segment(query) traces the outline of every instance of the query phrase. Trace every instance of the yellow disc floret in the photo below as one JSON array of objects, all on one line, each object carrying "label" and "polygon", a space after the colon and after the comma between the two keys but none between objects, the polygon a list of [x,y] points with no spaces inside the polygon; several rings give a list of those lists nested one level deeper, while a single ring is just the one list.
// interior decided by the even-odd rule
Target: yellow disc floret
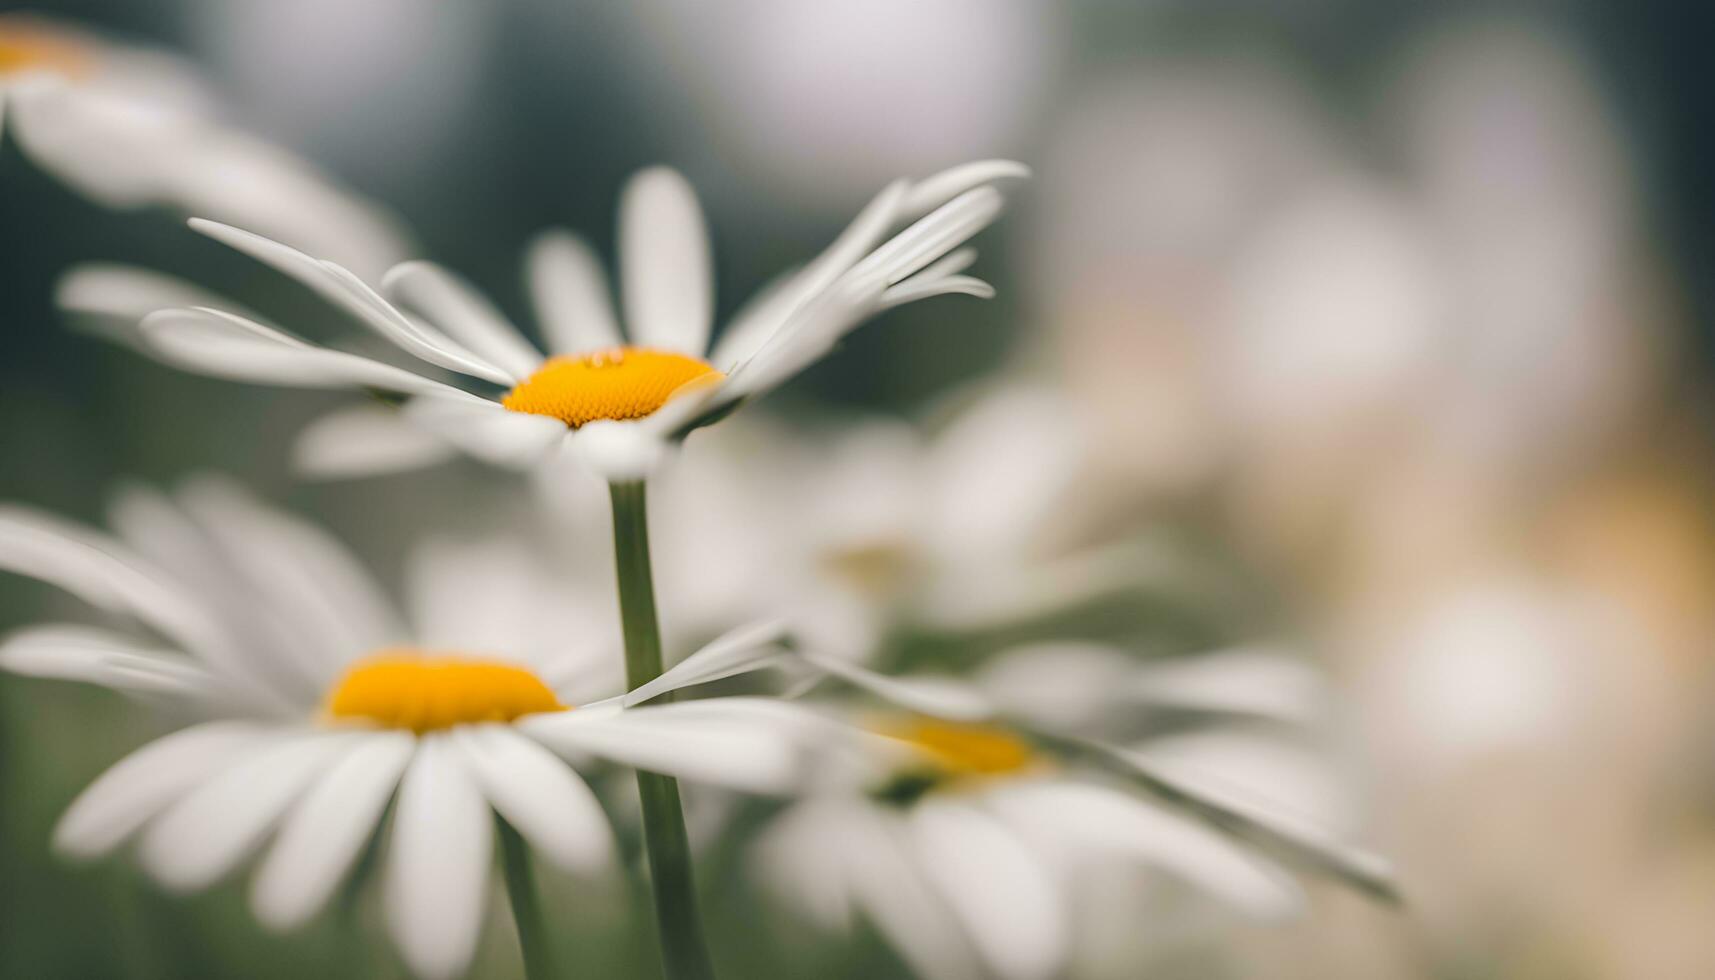
[{"label": "yellow disc floret", "polygon": [[646,348],[624,347],[573,357],[554,357],[504,396],[501,404],[511,411],[554,417],[574,428],[595,420],[622,420],[642,418],[661,408],[670,398],[693,388],[718,382],[725,376],[702,360],[682,354]]},{"label": "yellow disc floret", "polygon": [[82,43],[70,32],[57,29],[25,16],[0,16],[0,76],[35,69],[51,71],[71,78],[88,74],[92,59],[86,45]]},{"label": "yellow disc floret", "polygon": [[460,725],[487,722],[509,722],[526,715],[568,709],[533,671],[520,666],[476,658],[426,655],[412,650],[386,651],[352,664],[329,694],[324,711],[332,721],[361,722],[422,733]]},{"label": "yellow disc floret", "polygon": [[906,742],[920,752],[924,762],[942,777],[998,776],[1015,773],[1037,767],[1042,760],[1026,741],[1010,731],[998,726],[952,722],[927,718],[886,719],[870,726],[877,733]]}]

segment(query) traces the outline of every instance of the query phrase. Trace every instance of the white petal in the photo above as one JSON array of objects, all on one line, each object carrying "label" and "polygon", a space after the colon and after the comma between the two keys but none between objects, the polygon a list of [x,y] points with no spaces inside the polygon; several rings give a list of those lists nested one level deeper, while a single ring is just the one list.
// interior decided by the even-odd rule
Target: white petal
[{"label": "white petal", "polygon": [[498,724],[457,728],[451,737],[463,751],[469,768],[492,805],[542,857],[565,869],[592,875],[611,866],[616,852],[608,818],[588,786],[567,764],[516,731]]},{"label": "white petal", "polygon": [[723,635],[678,663],[653,680],[635,689],[625,696],[623,703],[629,708],[668,692],[756,670],[770,665],[780,658],[780,642],[788,635],[785,624],[779,621],[767,621],[739,627]]},{"label": "white petal", "polygon": [[622,292],[631,341],[636,345],[662,348],[701,357],[707,349],[713,308],[712,272],[707,234],[695,193],[683,176],[674,171],[661,167],[646,169],[632,178],[622,194],[619,233]]},{"label": "white petal", "polygon": [[191,219],[190,227],[285,273],[357,317],[359,321],[412,354],[432,364],[509,387],[518,381],[504,370],[480,358],[445,337],[404,316],[348,270],[247,231],[204,219]]},{"label": "white petal", "polygon": [[[135,346],[142,344],[137,328],[144,316],[159,310],[177,307],[235,307],[230,301],[181,279],[140,268],[106,263],[86,263],[73,268],[60,279],[56,288],[56,306],[73,315],[76,324],[109,340]],[[241,309],[241,315],[260,322],[260,317]]]},{"label": "white petal", "polygon": [[219,695],[219,681],[202,667],[179,654],[146,647],[123,635],[79,625],[49,624],[18,631],[0,642],[0,669],[28,676],[83,681],[122,691],[201,698]]},{"label": "white petal", "polygon": [[393,267],[383,279],[383,288],[400,306],[426,319],[457,341],[519,379],[527,378],[541,366],[544,358],[493,305],[464,280],[438,264],[422,261],[411,261]]},{"label": "white petal", "polygon": [[457,450],[447,442],[407,421],[399,409],[378,405],[365,405],[324,414],[300,432],[292,447],[293,468],[302,476],[317,479],[354,478],[412,470],[441,463],[456,456]]},{"label": "white petal", "polygon": [[927,267],[955,249],[995,220],[1001,212],[1004,200],[999,192],[988,186],[966,192],[913,224],[865,257],[853,270],[881,275],[889,285],[900,282],[916,272]]},{"label": "white petal", "polygon": [[1312,721],[1320,717],[1326,705],[1326,689],[1319,675],[1308,663],[1272,650],[1260,648],[1243,648],[1171,662],[1146,665],[1138,670],[1126,693],[1138,703],[1253,715],[1292,722]]},{"label": "white petal", "polygon": [[536,464],[564,442],[570,431],[563,422],[550,417],[509,411],[493,401],[426,396],[412,399],[402,408],[411,423],[436,434],[465,452],[491,465],[522,469]]},{"label": "white petal", "polygon": [[1298,911],[1305,898],[1295,881],[1278,866],[1206,826],[1102,785],[1058,782],[1020,785],[990,794],[989,803],[996,811],[1028,832],[1060,842],[1062,846],[1084,852],[1097,861],[1109,861],[1114,855],[1129,857],[1169,871],[1256,916],[1273,920]]},{"label": "white petal", "polygon": [[492,816],[482,794],[443,737],[424,738],[400,788],[386,873],[387,919],[391,936],[413,973],[424,980],[451,980],[465,972],[476,950],[489,891],[493,840]]},{"label": "white petal", "polygon": [[844,931],[852,925],[852,899],[846,870],[847,856],[842,849],[846,836],[843,818],[855,803],[843,797],[827,799],[809,798],[795,805],[766,827],[753,847],[752,856],[758,879],[783,895],[794,910],[803,914],[822,929]]},{"label": "white petal", "polygon": [[530,716],[517,723],[523,731],[559,752],[586,753],[645,770],[757,793],[789,792],[803,780],[809,751],[820,747],[830,734],[832,722],[808,709],[769,698],[724,697],[705,700],[616,710],[588,706],[561,713]]},{"label": "white petal", "polygon": [[[660,424],[647,425],[643,422],[603,420],[589,422],[578,429],[572,438],[571,447],[586,467],[608,482],[630,482],[644,479],[659,470],[667,458],[670,447]],[[681,396],[669,402],[669,406],[688,401],[691,396]]]},{"label": "white petal", "polygon": [[1349,793],[1342,792],[1340,780],[1329,760],[1300,744],[1269,732],[1234,726],[1199,730],[1151,739],[1130,753],[1148,763],[1154,770],[1203,796],[1229,807],[1255,813],[1291,813],[1306,826],[1319,826],[1338,832],[1353,830],[1356,822]]},{"label": "white petal", "polygon": [[970,276],[951,276],[931,277],[923,272],[885,290],[881,297],[883,309],[942,295],[963,295],[981,299],[989,299],[997,295],[994,287],[985,281]]},{"label": "white petal", "polygon": [[750,359],[729,371],[728,382],[718,390],[723,403],[772,389],[829,352],[843,335],[879,308],[887,283],[879,272],[861,274],[854,271],[808,299],[778,328]]},{"label": "white petal", "polygon": [[611,303],[606,276],[597,257],[583,240],[561,230],[550,230],[535,237],[526,253],[526,274],[531,298],[549,350],[554,354],[575,355],[619,346],[624,343]]},{"label": "white petal", "polygon": [[926,799],[913,809],[910,820],[917,856],[926,877],[937,885],[971,935],[974,944],[997,976],[1012,980],[1036,980],[1060,974],[1068,951],[1068,910],[1058,882],[1015,834],[991,817],[960,803]]},{"label": "white petal", "polygon": [[185,893],[212,885],[254,850],[311,780],[346,743],[345,737],[316,732],[273,735],[239,761],[201,785],[167,809],[143,835],[138,854],[145,869],[165,888]]},{"label": "white petal", "polygon": [[379,388],[387,391],[437,394],[474,400],[474,397],[442,383],[358,355],[311,346],[276,330],[222,311],[208,308],[174,309],[158,311],[146,317],[138,327],[151,352],[178,367],[227,379],[307,388]]},{"label": "white petal", "polygon": [[844,853],[852,890],[868,917],[917,973],[938,980],[975,980],[983,975],[969,940],[946,901],[927,882],[912,847],[909,832],[896,814],[871,807],[858,807],[846,817],[843,835],[827,843]]},{"label": "white petal", "polygon": [[256,726],[231,722],[213,722],[189,728],[151,742],[108,769],[75,799],[54,829],[53,846],[58,853],[77,859],[92,859],[108,853],[174,801],[254,749],[264,736]]},{"label": "white petal", "polygon": [[981,721],[993,716],[996,707],[986,696],[966,682],[951,677],[931,676],[894,677],[881,674],[834,658],[806,653],[801,658],[814,667],[896,705],[917,713],[959,721]]},{"label": "white petal", "polygon": [[1118,710],[1134,715],[1136,707],[1115,698],[1133,678],[1138,666],[1136,655],[1095,642],[1061,641],[1019,646],[992,657],[973,677],[975,685],[1009,713],[1053,730],[1087,730]]},{"label": "white petal", "polygon": [[937,207],[966,191],[1001,179],[1023,179],[1031,176],[1030,168],[1020,163],[1004,160],[986,160],[960,165],[913,183],[900,208],[902,214],[920,214]]},{"label": "white petal", "polygon": [[258,919],[268,928],[282,931],[297,928],[314,916],[326,903],[379,826],[386,805],[415,750],[416,738],[404,732],[388,732],[363,736],[310,787],[296,807],[286,816],[277,838],[258,870],[251,889],[251,902]]}]

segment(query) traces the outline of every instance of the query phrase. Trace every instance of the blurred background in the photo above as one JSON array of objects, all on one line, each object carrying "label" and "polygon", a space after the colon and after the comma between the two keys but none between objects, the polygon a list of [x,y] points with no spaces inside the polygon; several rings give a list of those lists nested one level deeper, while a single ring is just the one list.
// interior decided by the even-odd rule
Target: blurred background
[{"label": "blurred background", "polygon": [[[1704,29],[1689,4],[1124,3],[975,0],[641,0],[637,3],[174,0],[59,3],[38,13],[184,58],[220,98],[227,121],[303,155],[402,218],[421,252],[465,273],[523,321],[520,251],[547,224],[572,226],[611,256],[615,197],[630,171],[660,161],[686,171],[709,213],[723,314],[766,278],[819,249],[886,181],[985,156],[1015,157],[1036,169],[1013,214],[985,237],[981,273],[1001,290],[994,302],[939,300],[895,311],[762,406],[797,427],[877,416],[931,425],[950,394],[997,376],[1053,386],[1085,421],[1095,448],[1074,497],[1081,537],[1096,543],[1169,528],[1230,577],[1236,599],[1197,631],[1238,640],[1258,622],[1303,642],[1340,691],[1340,753],[1355,760],[1366,838],[1400,864],[1403,911],[1329,891],[1301,922],[1156,936],[1141,922],[1121,977],[1706,978],[1715,966],[1715,683],[1709,653],[1715,554],[1710,472],[1712,155]],[[484,525],[528,503],[509,479],[468,465],[350,485],[294,481],[282,446],[337,398],[193,378],[64,328],[52,302],[57,278],[80,260],[133,260],[229,291],[311,333],[326,311],[186,228],[168,208],[102,209],[21,155],[9,136],[0,153],[0,494],[96,522],[116,480],[167,482],[213,467],[331,523],[389,573],[424,522]],[[126,868],[67,869],[45,851],[51,822],[81,786],[160,723],[130,704],[70,686],[3,678],[0,697],[0,977],[388,975],[383,953],[364,961],[331,921],[300,940],[266,937],[242,911],[240,884],[191,901],[163,899]],[[874,977],[902,970],[876,945],[815,953],[779,948],[782,928],[737,899],[712,907],[721,958],[759,975],[793,962],[800,975]],[[596,976],[629,975],[647,961],[628,893],[568,892],[570,958]],[[0,627],[23,625],[64,600],[13,579],[0,592]],[[508,950],[489,951],[496,976],[517,968]]]}]

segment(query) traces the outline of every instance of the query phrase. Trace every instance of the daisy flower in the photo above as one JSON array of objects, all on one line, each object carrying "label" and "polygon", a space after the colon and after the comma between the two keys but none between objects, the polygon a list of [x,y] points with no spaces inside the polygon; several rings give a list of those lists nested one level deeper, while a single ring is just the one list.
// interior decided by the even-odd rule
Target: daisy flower
[{"label": "daisy flower", "polygon": [[[647,476],[673,441],[785,380],[822,355],[863,319],[895,305],[944,293],[992,296],[991,286],[961,273],[975,255],[958,247],[997,217],[1004,201],[994,182],[1026,173],[1018,164],[980,161],[918,181],[899,180],[881,192],[823,254],[759,294],[711,346],[713,297],[709,247],[695,193],[679,174],[661,167],[641,172],[625,188],[620,209],[621,294],[628,328],[622,332],[603,289],[603,274],[589,249],[566,232],[548,231],[529,248],[525,271],[550,354],[540,351],[462,280],[431,262],[409,262],[391,269],[378,291],[344,268],[237,227],[194,219],[195,229],[284,272],[355,316],[358,321],[421,361],[486,386],[480,395],[421,373],[310,344],[253,318],[204,305],[154,311],[139,324],[143,344],[170,363],[217,376],[285,386],[367,389],[404,397],[402,418],[419,431],[412,436],[372,412],[342,417],[311,432],[299,455],[309,466],[326,465],[328,457],[423,462],[441,444],[501,465],[530,466],[564,445],[609,481],[633,481]],[[62,298],[71,309],[110,314],[140,312],[106,282],[74,274]]]},{"label": "daisy flower", "polygon": [[[842,729],[796,800],[761,839],[755,858],[760,877],[817,925],[840,932],[865,919],[924,977],[1033,979],[1068,976],[1074,952],[1090,945],[1079,930],[1097,926],[1078,897],[1116,874],[1152,872],[1193,886],[1250,916],[1273,920],[1300,910],[1306,898],[1288,864],[1306,864],[1387,895],[1387,871],[1375,858],[1340,845],[1323,827],[1340,821],[1343,809],[1327,768],[1277,733],[1280,723],[1301,724],[1317,714],[1322,690],[1305,665],[1266,650],[1235,650],[1188,661],[1144,664],[1118,650],[1084,644],[1058,644],[1005,654],[969,681],[923,677],[889,678],[827,658],[800,654],[805,661],[878,697],[883,707],[850,710],[853,726],[868,732],[854,740]],[[1119,732],[1141,720],[1154,721],[1148,736],[1098,742],[1083,732]],[[664,674],[662,687],[693,681],[703,663]],[[627,697],[638,703],[654,693],[647,685]],[[742,654],[728,659],[729,669],[754,659]],[[1185,730],[1185,718],[1216,722]]]},{"label": "daisy flower", "polygon": [[[614,862],[611,828],[589,787],[557,754],[597,758],[750,791],[773,792],[797,780],[790,730],[806,720],[789,706],[753,697],[625,709],[617,700],[587,701],[601,681],[592,656],[611,620],[572,610],[515,545],[428,546],[415,553],[409,569],[413,630],[338,542],[311,526],[260,504],[228,483],[203,478],[172,498],[135,488],[117,498],[110,535],[22,507],[0,508],[0,567],[56,585],[131,624],[127,630],[57,623],[24,628],[0,643],[0,667],[15,673],[88,682],[142,697],[175,701],[207,719],[147,745],[106,771],[74,801],[54,832],[55,850],[78,860],[102,856],[135,839],[143,869],[175,893],[207,888],[258,854],[249,901],[264,926],[290,930],[320,910],[385,823],[390,823],[383,872],[389,933],[413,972],[425,978],[456,977],[472,960],[489,894],[496,814],[546,861],[576,872],[597,873]],[[778,629],[764,625],[733,633],[686,662],[692,667],[778,643]]]},{"label": "daisy flower", "polygon": [[366,272],[379,271],[408,254],[404,236],[395,222],[376,207],[345,192],[311,164],[221,122],[218,103],[191,67],[172,55],[115,41],[61,22],[30,15],[0,14],[0,120],[30,160],[103,206],[130,208],[154,205],[246,225],[300,247],[319,251]]}]

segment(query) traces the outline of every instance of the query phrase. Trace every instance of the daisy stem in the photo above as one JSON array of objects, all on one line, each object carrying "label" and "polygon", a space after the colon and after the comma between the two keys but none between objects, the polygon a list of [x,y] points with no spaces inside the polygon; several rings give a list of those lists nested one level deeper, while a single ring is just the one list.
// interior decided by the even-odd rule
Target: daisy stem
[{"label": "daisy stem", "polygon": [[526,980],[546,980],[553,976],[546,933],[526,845],[518,831],[502,819],[497,819],[505,884],[519,939]]},{"label": "daisy stem", "polygon": [[[671,980],[713,980],[714,974],[697,910],[688,839],[676,781],[670,777],[639,771],[637,777],[642,813],[645,846],[651,878],[665,974]],[[663,669],[660,635],[651,571],[644,482],[610,484],[618,588],[625,649],[627,687],[633,689],[659,676]],[[670,693],[655,700],[671,700]]]}]

